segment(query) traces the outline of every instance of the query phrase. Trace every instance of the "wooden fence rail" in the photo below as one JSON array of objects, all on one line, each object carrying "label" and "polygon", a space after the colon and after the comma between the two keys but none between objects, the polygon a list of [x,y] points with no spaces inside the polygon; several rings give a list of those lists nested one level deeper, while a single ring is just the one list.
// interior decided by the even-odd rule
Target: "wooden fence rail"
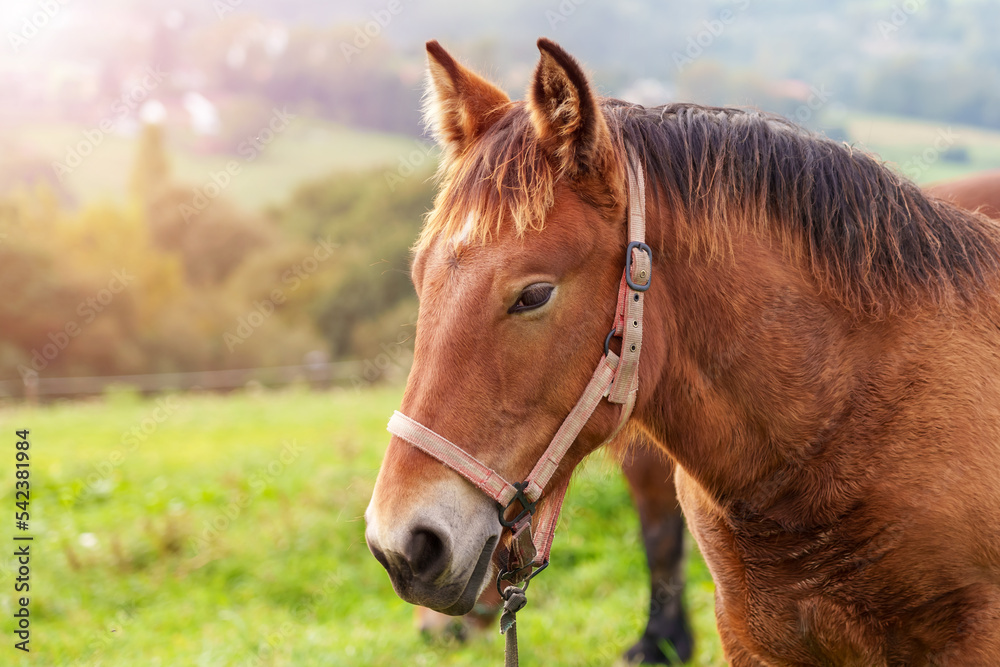
[{"label": "wooden fence rail", "polygon": [[320,386],[333,384],[363,381],[364,363],[359,361],[327,362],[303,365],[223,370],[131,375],[49,378],[31,375],[21,380],[0,380],[0,396],[34,398],[46,396],[100,395],[110,387],[121,386],[131,387],[143,392],[157,392],[171,390],[191,390],[195,389],[216,390],[239,388],[255,381],[266,386],[281,386],[301,381]]}]

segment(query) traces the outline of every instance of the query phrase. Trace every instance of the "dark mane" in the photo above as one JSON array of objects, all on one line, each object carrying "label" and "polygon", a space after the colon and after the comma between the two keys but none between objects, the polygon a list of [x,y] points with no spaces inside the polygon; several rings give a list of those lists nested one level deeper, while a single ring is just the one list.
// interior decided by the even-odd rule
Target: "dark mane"
[{"label": "dark mane", "polygon": [[[1000,267],[1000,227],[991,220],[928,197],[916,186],[864,151],[814,135],[779,117],[754,111],[677,103],[649,109],[616,100],[604,100],[603,109],[615,142],[633,146],[643,159],[650,189],[671,214],[677,237],[693,248],[719,256],[726,254],[732,234],[742,232],[778,234],[787,249],[802,249],[817,281],[853,309],[878,317],[930,298],[942,303],[971,300]],[[421,236],[420,245],[439,235],[457,235],[471,218],[473,226],[461,233],[466,240],[484,240],[503,225],[513,225],[518,233],[540,228],[553,201],[553,186],[558,177],[543,155],[523,104],[517,103],[462,157],[441,167],[442,186]]]},{"label": "dark mane", "polygon": [[727,235],[741,228],[762,229],[766,225],[804,247],[815,277],[852,307],[876,315],[891,312],[920,297],[968,300],[1000,266],[1000,229],[993,221],[927,197],[915,184],[900,176],[866,152],[814,135],[779,117],[758,112],[677,104],[648,109],[613,100],[606,102],[605,111],[619,135],[643,155],[648,182],[673,215],[678,235],[722,249]]}]

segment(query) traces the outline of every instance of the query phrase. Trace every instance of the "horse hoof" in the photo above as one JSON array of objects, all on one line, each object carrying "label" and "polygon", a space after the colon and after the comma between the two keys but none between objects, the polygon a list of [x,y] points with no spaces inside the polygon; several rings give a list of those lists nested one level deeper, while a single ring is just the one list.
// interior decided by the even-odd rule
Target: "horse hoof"
[{"label": "horse hoof", "polygon": [[646,634],[624,654],[627,664],[680,665],[689,661],[693,654],[693,640],[688,633],[683,632],[674,637],[658,638]]}]

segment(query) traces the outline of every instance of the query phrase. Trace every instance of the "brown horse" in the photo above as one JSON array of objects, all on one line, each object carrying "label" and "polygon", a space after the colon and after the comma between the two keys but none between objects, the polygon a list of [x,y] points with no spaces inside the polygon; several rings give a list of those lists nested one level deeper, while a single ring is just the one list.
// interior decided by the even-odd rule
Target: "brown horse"
[{"label": "brown horse", "polygon": [[[582,393],[613,318],[625,238],[625,147],[637,151],[650,185],[645,199],[655,280],[645,299],[647,337],[639,370],[640,388],[631,422],[671,455],[684,512],[717,584],[717,626],[732,664],[997,664],[1000,660],[1000,374],[997,290],[1000,230],[989,220],[929,198],[869,156],[803,132],[778,118],[744,111],[675,105],[652,109],[594,97],[583,71],[560,47],[544,40],[528,103],[511,103],[503,92],[464,68],[433,42],[429,47],[433,89],[429,114],[446,149],[442,188],[418,245],[412,275],[421,301],[414,362],[403,401],[406,414],[457,443],[508,479],[523,479]],[[402,598],[456,615],[469,610],[488,580],[488,562],[502,536],[494,502],[435,459],[396,437],[391,439],[366,517],[368,542]],[[579,461],[614,432],[621,407],[604,401],[591,416],[546,488],[559,488]]]},{"label": "brown horse", "polygon": [[926,187],[925,191],[935,196],[950,202],[959,207],[969,210],[976,210],[994,219],[1000,219],[1000,169],[975,174],[951,181],[933,184]]},{"label": "brown horse", "polygon": [[[672,462],[643,437],[629,449],[621,464],[631,494],[639,512],[642,534],[650,575],[650,605],[647,626],[641,638],[624,654],[629,663],[664,664],[670,661],[661,648],[664,642],[672,646],[680,659],[686,662],[693,654],[693,640],[682,600],[684,583],[683,560],[684,525],[675,493]],[[994,219],[1000,218],[1000,169],[926,186],[923,191],[970,211],[980,211]],[[416,610],[418,627],[425,632],[452,632],[464,637],[470,629],[482,629],[493,623],[502,606],[502,600],[494,587],[487,587],[472,612],[458,619],[421,607]]]}]

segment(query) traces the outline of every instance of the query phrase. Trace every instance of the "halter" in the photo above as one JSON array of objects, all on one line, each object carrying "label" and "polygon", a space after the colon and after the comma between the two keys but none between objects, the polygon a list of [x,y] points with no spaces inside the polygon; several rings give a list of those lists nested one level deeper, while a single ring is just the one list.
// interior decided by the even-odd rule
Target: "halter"
[{"label": "halter", "polygon": [[[501,592],[507,602],[501,621],[501,634],[514,627],[514,613],[524,605],[527,583],[547,566],[557,521],[569,483],[569,478],[548,491],[545,504],[538,508],[542,494],[566,453],[584,427],[602,399],[622,406],[619,424],[605,442],[614,438],[630,417],[635,401],[638,385],[637,373],[642,339],[643,295],[650,286],[652,266],[652,251],[645,241],[645,206],[644,173],[633,150],[629,146],[627,165],[629,243],[625,255],[625,267],[620,285],[614,324],[604,342],[604,353],[588,385],[525,480],[511,484],[493,470],[449,440],[397,410],[388,423],[387,430],[428,454],[461,475],[498,503],[499,522],[513,534],[507,568],[498,575],[498,590],[504,580],[512,585]],[[622,337],[621,356],[609,350],[612,337]],[[505,517],[515,501],[520,504],[521,511],[510,520]],[[512,631],[508,636],[508,658],[512,637],[516,662],[516,636]],[[537,514],[535,535],[530,534],[532,519]]]}]

